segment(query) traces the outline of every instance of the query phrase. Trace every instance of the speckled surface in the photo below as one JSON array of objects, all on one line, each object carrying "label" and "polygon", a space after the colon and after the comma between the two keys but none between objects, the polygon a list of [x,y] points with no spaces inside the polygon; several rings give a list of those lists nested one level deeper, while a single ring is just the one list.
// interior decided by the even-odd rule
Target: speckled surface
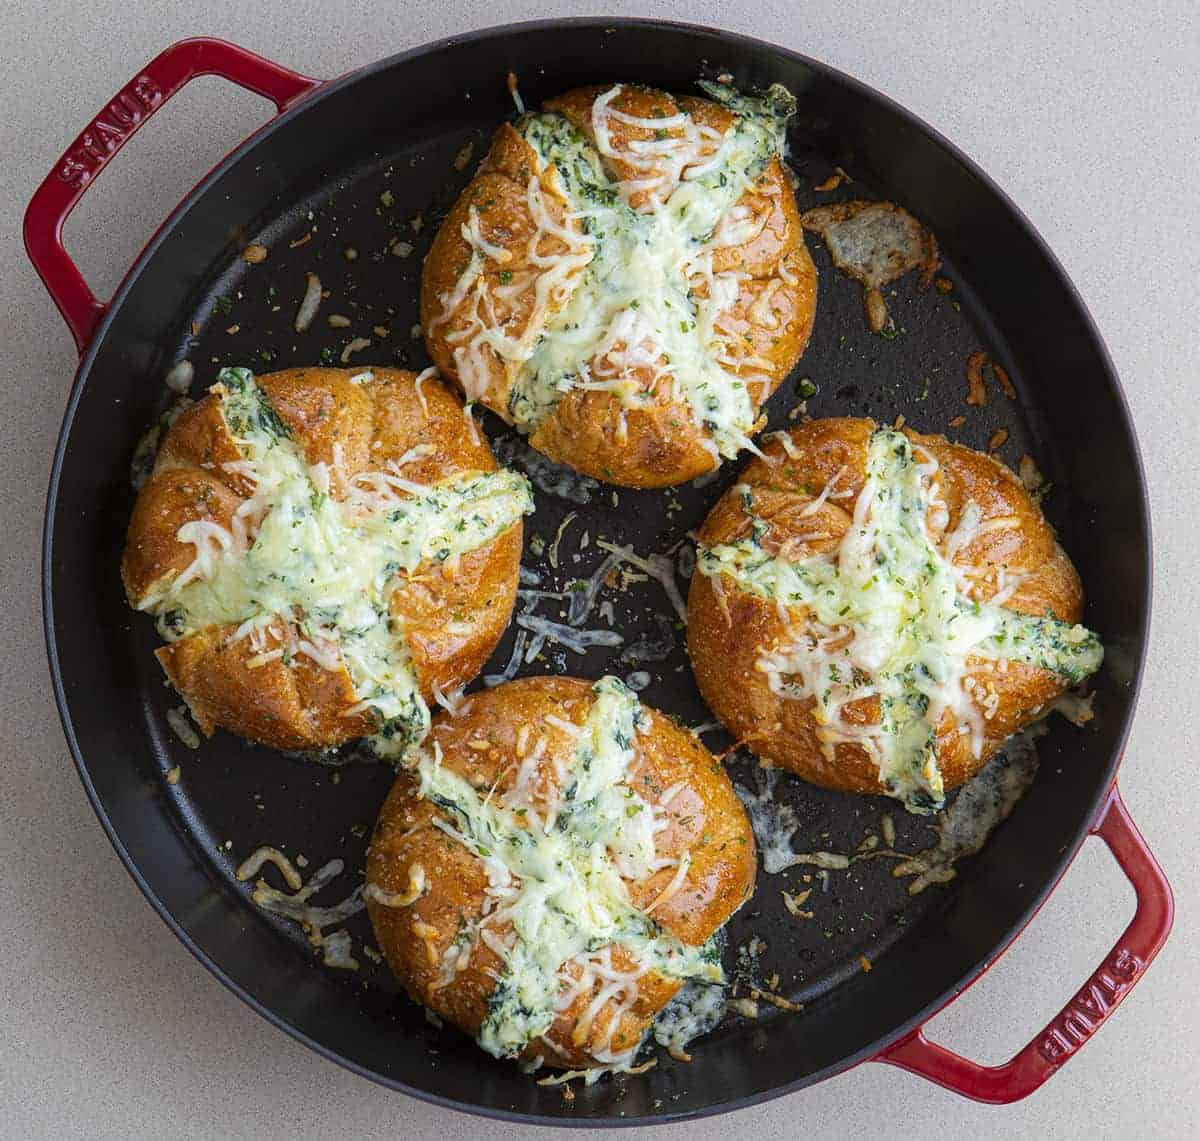
[{"label": "speckled surface", "polygon": [[[689,1137],[870,1137],[883,1135],[1185,1138],[1200,1135],[1195,957],[1197,883],[1193,814],[1198,668],[1194,570],[1200,559],[1193,508],[1200,497],[1193,268],[1200,257],[1194,177],[1200,166],[1200,90],[1194,66],[1200,23],[1192,0],[991,4],[765,0],[743,8],[700,1],[653,5],[655,14],[729,26],[810,53],[880,88],[939,128],[982,164],[1021,205],[1064,262],[1104,333],[1131,402],[1146,459],[1155,515],[1156,581],[1151,657],[1121,780],[1129,806],[1172,878],[1180,908],[1174,936],[1142,984],[1092,1043],[1032,1099],[1001,1110],[973,1105],[893,1069],[871,1064],[802,1093],[739,1114],[686,1126]],[[23,256],[19,217],[33,188],[75,132],[139,66],[172,40],[197,33],[227,36],[313,75],[331,75],[430,39],[504,20],[580,11],[576,6],[448,2],[410,13],[396,3],[143,5],[74,1],[52,5],[8,4],[0,16],[5,114],[0,122],[0,240],[7,398],[0,428],[0,475],[4,488],[0,691],[4,727],[0,783],[0,1138],[280,1137],[517,1137],[522,1130],[437,1109],[373,1087],[298,1047],[225,992],[168,933],[124,873],[89,808],[66,751],[50,694],[40,626],[38,574],[41,517],[50,457],[75,360],[69,336]],[[1044,1023],[1099,960],[1133,910],[1132,892],[1094,841],[1011,952],[970,993],[932,1023],[934,1037],[985,1062],[1000,1062]],[[131,144],[68,226],[68,243],[98,293],[107,293],[170,205],[267,111],[263,102],[208,78],[192,85]],[[610,4],[609,11],[646,14],[647,5]]]}]

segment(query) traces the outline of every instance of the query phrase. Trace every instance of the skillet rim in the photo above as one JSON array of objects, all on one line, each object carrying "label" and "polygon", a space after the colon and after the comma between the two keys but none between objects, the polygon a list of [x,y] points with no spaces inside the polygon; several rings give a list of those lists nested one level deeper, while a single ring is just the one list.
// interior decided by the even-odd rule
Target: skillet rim
[{"label": "skillet rim", "polygon": [[[114,291],[81,358],[68,396],[52,462],[43,529],[41,578],[44,634],[55,701],[70,752],[90,804],[127,872],[168,928],[215,978],[267,1021],[324,1058],[378,1084],[432,1104],[495,1120],[561,1127],[662,1125],[725,1113],[769,1101],[833,1077],[877,1056],[936,1014],[970,986],[1009,948],[1050,896],[1089,835],[1090,826],[1114,785],[1136,714],[1150,637],[1153,595],[1153,537],[1145,466],[1127,397],[1099,328],[1066,270],[1031,221],[1000,185],[952,141],[895,100],[848,74],[803,53],[758,38],[705,25],[651,18],[582,16],[506,23],[445,37],[369,63],[321,84],[240,142],[185,194],[156,230]],[[59,486],[76,412],[99,348],[137,280],[183,216],[229,168],[277,130],[312,106],[363,79],[429,54],[463,44],[525,32],[602,30],[608,27],[685,34],[709,39],[721,47],[766,56],[786,57],[895,116],[931,140],[979,182],[1029,238],[1079,316],[1085,334],[1093,344],[1131,449],[1146,543],[1141,553],[1146,583],[1139,607],[1142,631],[1129,686],[1130,700],[1108,762],[1107,776],[1087,808],[1087,824],[1068,840],[1044,883],[1004,937],[983,960],[949,985],[917,1014],[867,1046],[823,1068],[767,1090],[715,1102],[701,1108],[638,1116],[586,1115],[556,1116],[489,1107],[436,1094],[366,1068],[315,1040],[247,992],[197,944],[154,891],[124,845],[99,798],[75,730],[65,690],[54,627],[53,588],[53,548]]]}]

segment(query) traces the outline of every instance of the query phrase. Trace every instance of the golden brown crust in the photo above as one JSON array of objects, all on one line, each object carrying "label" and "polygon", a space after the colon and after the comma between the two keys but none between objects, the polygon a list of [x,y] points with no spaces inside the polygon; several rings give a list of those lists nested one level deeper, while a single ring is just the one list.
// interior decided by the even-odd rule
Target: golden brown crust
[{"label": "golden brown crust", "polygon": [[[715,589],[714,580],[697,572],[689,591],[689,651],[699,687],[708,704],[730,731],[769,764],[785,768],[817,785],[857,793],[883,793],[876,764],[859,744],[836,743],[831,761],[823,752],[813,717],[814,699],[797,700],[773,693],[757,663],[762,654],[789,641],[788,627],[774,602],[740,591],[726,575]],[[930,536],[939,543],[954,532],[969,501],[978,505],[982,525],[973,540],[954,553],[952,561],[967,572],[973,598],[987,602],[999,591],[998,571],[1022,576],[1019,586],[1003,605],[1017,612],[1077,622],[1082,614],[1082,587],[1077,573],[1039,509],[1015,475],[996,459],[943,439],[905,431],[909,439],[939,462],[937,477],[947,511],[939,518],[930,513]],[[869,437],[875,426],[870,420],[833,418],[813,421],[790,431],[787,451],[777,437],[765,441],[766,459],[748,464],[741,480],[753,489],[755,514],[770,524],[761,541],[770,553],[796,560],[836,551],[851,521],[854,502],[863,487]],[[986,722],[982,754],[977,758],[949,710],[937,726],[937,758],[947,791],[971,779],[1010,735],[1034,719],[1036,710],[1068,688],[1061,679],[1042,669],[1010,661],[1002,671],[989,659],[969,658],[966,677],[998,697],[994,713]],[[698,534],[707,546],[734,541],[750,530],[736,485],[716,504]],[[847,722],[878,723],[879,699],[871,696],[844,708]],[[838,473],[836,495],[815,511],[801,515]]]},{"label": "golden brown crust", "polygon": [[[348,717],[345,712],[358,701],[346,669],[327,670],[304,656],[297,656],[289,666],[279,658],[254,666],[247,664],[259,650],[249,650],[247,640],[229,641],[235,627],[207,629],[157,649],[156,656],[175,689],[183,696],[200,729],[209,736],[220,726],[239,736],[284,749],[304,750],[321,748],[373,732],[375,723],[364,712]],[[286,644],[285,640],[269,629],[263,634],[263,652]]]},{"label": "golden brown crust", "polygon": [[[526,189],[533,176],[555,225],[582,240],[582,222],[567,217],[570,207],[549,167],[539,173],[537,152],[507,123],[498,130],[489,155],[455,205],[435,239],[423,271],[421,313],[428,351],[440,370],[505,419],[509,419],[509,394],[522,365],[504,358],[485,345],[469,367],[472,379],[466,381],[455,355],[471,336],[477,294],[455,298],[455,285],[471,260],[472,246],[461,234],[474,206],[482,238],[502,250],[499,260],[485,258],[477,289],[485,289],[492,312],[485,323],[511,339],[532,342],[565,305],[583,269],[572,271],[542,311],[535,313],[531,289],[512,297],[503,291],[539,274],[528,254],[529,238],[538,232]],[[713,246],[713,272],[741,269],[749,275],[736,300],[720,319],[728,334],[725,368],[746,381],[755,412],[770,397],[802,354],[812,331],[816,302],[816,271],[805,246],[798,211],[781,163],[773,159],[736,205],[749,209],[754,233],[743,242]],[[659,368],[620,369],[635,390],[653,395],[646,405],[624,405],[616,393],[572,388],[531,432],[530,443],[553,459],[613,484],[646,488],[674,485],[715,468],[711,443],[661,360]],[[697,122],[725,132],[734,121],[731,112],[711,101],[626,85],[610,106],[636,117],[688,114]],[[546,110],[562,114],[594,143],[591,106],[609,87],[575,89],[546,103]],[[610,132],[618,151],[628,142],[663,134],[615,120]],[[602,159],[611,178],[626,179],[638,173],[617,156]],[[546,256],[569,250],[567,241],[543,233],[537,252]],[[595,374],[615,372],[607,358],[587,362]],[[635,210],[644,206],[650,190],[632,192],[627,200]],[[707,295],[707,283],[699,277],[690,283],[699,298]]]},{"label": "golden brown crust", "polygon": [[663,399],[650,406],[624,409],[625,429],[620,429],[621,404],[611,392],[574,389],[563,396],[553,412],[540,423],[529,437],[531,445],[552,459],[604,481],[628,487],[651,488],[673,485],[714,469],[713,455],[700,442],[703,437],[687,410]]},{"label": "golden brown crust", "polygon": [[[409,995],[475,1036],[486,1017],[501,960],[483,940],[472,940],[469,960],[455,973],[442,962],[461,929],[474,930],[482,915],[488,880],[480,861],[462,845],[432,825],[441,810],[418,797],[414,780],[403,773],[393,786],[377,822],[367,862],[367,881],[388,892],[405,892],[415,867],[421,867],[427,887],[412,906],[392,907],[367,899],[379,946]],[[647,709],[648,726],[636,735],[629,782],[669,825],[656,835],[656,855],[677,860],[689,852],[691,862],[681,886],[652,909],[655,921],[686,943],[700,946],[741,905],[753,889],[756,863],[753,837],[744,810],[718,761],[694,737],[663,716]],[[467,698],[454,716],[436,717],[428,747],[441,746],[442,763],[499,804],[513,791],[521,761],[543,736],[548,744],[530,784],[529,806],[537,813],[559,780],[554,766],[570,760],[574,739],[546,716],[582,725],[594,701],[591,683],[579,679],[546,677],[517,680]],[[550,1064],[572,1067],[596,1066],[592,1051],[607,1039],[616,1002],[606,1003],[581,1041],[572,1040],[579,1018],[595,991],[583,993],[558,1016],[545,1041],[532,1044],[527,1055],[543,1054]],[[640,1042],[654,1017],[678,990],[679,983],[652,970],[638,981],[638,999],[622,1013],[609,1047],[615,1054]],[[640,882],[627,882],[632,902],[641,909],[653,906],[674,878],[675,868],[665,867]],[[613,950],[613,965],[626,969],[633,965],[619,946]],[[508,928],[494,924],[492,932],[502,938]]]},{"label": "golden brown crust", "polygon": [[[300,368],[256,378],[309,464],[329,464],[331,496],[344,499],[350,475],[385,470],[387,464],[424,445],[424,451],[404,464],[404,477],[418,483],[434,483],[459,474],[495,471],[497,465],[483,436],[468,425],[459,399],[440,381],[427,378],[417,387],[415,374],[403,370]],[[159,649],[158,659],[206,735],[220,725],[241,736],[286,750],[334,746],[374,731],[368,714],[345,712],[359,702],[345,667],[328,670],[299,655],[289,664],[260,657],[283,642],[279,631],[265,630],[257,647],[247,638],[230,641],[236,626],[201,630]],[[229,530],[234,512],[253,488],[244,476],[221,466],[242,458],[224,423],[217,397],[211,394],[181,413],[162,443],[153,474],[140,493],[130,521],[121,574],[132,606],[181,573],[195,558],[195,547],[177,538],[182,524],[206,518]],[[391,597],[392,612],[403,622],[424,698],[431,699],[434,686],[447,690],[472,680],[509,623],[517,585],[522,529],[519,522],[491,542],[451,563],[424,565],[398,583]]]},{"label": "golden brown crust", "polygon": [[[448,314],[441,298],[453,296],[458,281],[471,261],[472,247],[462,235],[474,208],[482,238],[507,252],[508,261],[485,259],[479,281],[487,294],[496,326],[514,340],[533,335],[534,297],[530,289],[512,296],[499,292],[503,276],[512,274],[512,284],[538,271],[528,263],[528,243],[537,230],[528,202],[527,181],[538,168],[535,152],[508,123],[497,131],[491,151],[474,179],[456,201],[434,239],[422,270],[420,317],[429,356],[443,376],[454,379],[466,390],[453,356],[473,326],[470,316],[478,302],[473,289]],[[519,367],[489,350],[479,355],[480,378],[466,394],[507,419],[509,393]],[[582,233],[578,223],[565,218],[569,208],[548,171],[536,176],[547,212],[556,225],[576,234]],[[539,240],[538,253],[547,257],[566,252],[568,244],[550,234]],[[566,296],[549,300],[549,315],[561,310]]]}]

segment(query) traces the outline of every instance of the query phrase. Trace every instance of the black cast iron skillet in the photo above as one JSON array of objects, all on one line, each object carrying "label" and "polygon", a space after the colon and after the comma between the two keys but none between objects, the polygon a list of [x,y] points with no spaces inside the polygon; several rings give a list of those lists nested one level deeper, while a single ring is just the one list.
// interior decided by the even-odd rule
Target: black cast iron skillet
[{"label": "black cast iron skillet", "polygon": [[[868,1058],[895,1063],[975,1098],[1006,1102],[1029,1094],[1084,1042],[1145,969],[1171,927],[1171,892],[1119,800],[1114,779],[1136,696],[1149,618],[1150,524],[1137,447],[1117,378],[1095,328],[1055,259],[1014,206],[966,157],[897,105],[815,61],[766,44],[702,28],[652,22],[579,20],[519,25],[442,41],[321,84],[218,40],[186,40],[159,55],[101,112],[36,192],[25,221],[28,252],[75,336],[82,355],[54,462],[45,528],[44,597],[50,664],[67,737],[94,808],[132,876],[177,935],[234,992],[296,1038],[363,1075],[432,1101],[503,1117],[560,1122],[664,1120],[746,1105],[817,1081]],[[950,885],[911,898],[880,860],[815,882],[813,921],[799,922],[780,906],[780,889],[800,887],[803,869],[768,879],[731,925],[729,968],[753,935],[766,946],[751,969],[805,1009],[729,1021],[699,1046],[690,1066],[663,1058],[655,1070],[578,1089],[572,1100],[487,1057],[460,1033],[432,1028],[379,967],[348,976],[320,968],[297,929],[258,912],[231,869],[258,844],[284,845],[315,863],[341,855],[350,870],[320,899],[344,896],[358,882],[367,832],[391,778],[386,766],[356,762],[333,770],[218,736],[190,752],[165,728],[165,713],[174,703],[150,654],[156,637],[123,601],[117,564],[133,496],[127,472],[136,441],[167,401],[161,378],[184,355],[195,364],[197,392],[225,362],[265,370],[335,357],[354,335],[372,339],[355,363],[425,364],[421,343],[411,337],[420,261],[437,223],[512,106],[503,79],[512,70],[529,105],[573,86],[626,80],[691,92],[697,77],[729,72],[743,89],[784,82],[801,101],[790,143],[801,205],[853,196],[893,198],[937,232],[953,293],[922,292],[906,278],[888,300],[901,332],[889,341],[866,331],[859,287],[834,270],[819,243],[810,242],[821,277],[816,333],[801,366],[771,403],[772,428],[786,423],[803,378],[818,386],[811,414],[867,414],[937,432],[970,410],[957,438],[981,448],[1000,426],[1011,432],[1004,459],[1032,453],[1055,486],[1047,508],[1088,587],[1087,622],[1107,643],[1093,723],[1085,732],[1058,723],[1041,743],[1042,771],[1016,811]],[[1137,915],[1103,964],[1062,1013],[1006,1065],[984,1068],[925,1040],[921,1024],[978,976],[1030,919],[1090,832],[1106,841],[1139,893]],[[94,176],[145,119],[194,75],[215,73],[273,99],[281,113],[207,176],[170,216],[107,304],[97,302],[61,245],[61,223]],[[541,492],[529,532],[551,539],[574,510],[557,572],[527,550],[527,563],[558,584],[592,569],[601,551],[577,548],[581,531],[661,552],[686,537],[737,470],[731,464],[709,485],[642,494],[571,484],[564,496]],[[661,590],[652,580],[616,599],[627,646],[647,636],[666,647],[644,699],[692,724],[707,720]],[[891,803],[826,793],[785,777],[777,790],[801,818],[797,845],[851,851]],[[980,348],[1006,367],[1020,394],[971,411],[965,404],[964,359]],[[527,672],[628,673],[619,648],[582,659],[551,653]],[[302,336],[290,327],[309,269],[332,291],[319,320]],[[924,846],[925,825],[899,811],[900,847]],[[505,458],[520,457],[520,445],[493,419],[484,425]],[[837,164],[857,180],[834,195],[813,190]],[[237,255],[252,240],[271,247],[267,262],[250,268]],[[328,329],[328,312],[353,313],[352,329]],[[471,141],[474,157],[459,171],[452,160]],[[407,259],[388,251],[396,239],[415,246]],[[739,765],[734,779],[753,784],[754,768]]]}]

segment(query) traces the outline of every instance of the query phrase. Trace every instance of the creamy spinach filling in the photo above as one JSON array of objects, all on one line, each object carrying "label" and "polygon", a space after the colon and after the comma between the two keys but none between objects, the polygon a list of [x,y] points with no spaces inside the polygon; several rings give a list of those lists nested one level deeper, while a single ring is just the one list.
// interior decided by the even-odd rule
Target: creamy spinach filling
[{"label": "creamy spinach filling", "polygon": [[[448,820],[438,825],[480,859],[487,871],[492,905],[483,923],[495,930],[512,927],[507,939],[488,943],[502,953],[503,963],[479,1037],[480,1046],[496,1057],[515,1057],[549,1030],[571,980],[562,968],[573,962],[586,974],[588,958],[618,944],[638,963],[629,983],[650,968],[680,980],[696,979],[715,984],[725,979],[715,942],[701,947],[684,944],[632,904],[624,878],[643,879],[659,866],[654,849],[655,812],[626,781],[633,758],[633,737],[647,725],[637,697],[614,677],[604,677],[593,686],[595,700],[579,731],[568,767],[560,778],[561,802],[541,820],[530,808],[484,795],[441,763],[440,750],[422,747],[414,752],[420,792],[444,811]],[[628,1064],[634,1050],[596,1055],[603,1064]],[[610,982],[615,969],[609,959],[606,975]]]},{"label": "creamy spinach filling", "polygon": [[[936,726],[946,708],[970,731],[977,754],[982,743],[989,697],[965,677],[968,657],[1019,662],[1049,671],[1070,685],[1079,683],[1099,669],[1104,654],[1099,638],[1084,627],[967,598],[958,571],[930,539],[926,521],[931,502],[924,478],[934,461],[919,462],[908,439],[892,429],[878,429],[870,438],[865,486],[856,505],[854,520],[836,554],[794,561],[774,557],[760,546],[766,524],[754,517],[751,491],[744,489],[744,505],[754,524],[749,538],[699,549],[697,568],[708,577],[728,576],[744,591],[806,612],[792,643],[762,656],[759,665],[778,692],[793,698],[814,698],[819,737],[830,749],[840,741],[855,741],[873,754],[887,790],[918,812],[940,807],[945,797],[936,755]],[[846,704],[877,695],[882,719],[876,727],[848,724],[840,715]]]},{"label": "creamy spinach filling", "polygon": [[[719,454],[732,458],[746,443],[755,423],[755,406],[734,362],[745,355],[744,345],[731,354],[729,342],[737,336],[721,325],[720,317],[738,298],[745,275],[739,271],[712,272],[713,239],[744,192],[754,184],[769,161],[784,154],[786,121],[795,111],[795,101],[781,86],[756,99],[712,83],[705,90],[736,113],[735,123],[716,142],[715,152],[701,161],[700,149],[669,196],[653,208],[631,209],[621,183],[609,176],[598,149],[561,114],[550,112],[525,117],[517,127],[543,164],[555,167],[572,212],[592,244],[593,255],[564,308],[551,319],[511,387],[508,411],[513,422],[528,432],[553,410],[564,393],[578,387],[613,391],[627,408],[654,404],[654,396],[625,375],[635,370],[669,378]],[[670,148],[699,147],[696,137],[678,140],[664,128],[653,142],[664,143],[664,162],[671,160]],[[601,372],[591,366],[605,357],[608,363]]]},{"label": "creamy spinach filling", "polygon": [[693,979],[687,982],[655,1019],[652,1031],[654,1040],[673,1054],[683,1051],[692,1041],[716,1028],[724,1016],[726,1008],[726,987]]},{"label": "creamy spinach filling", "polygon": [[253,485],[253,493],[238,510],[230,530],[208,521],[190,521],[179,530],[179,539],[196,544],[197,560],[182,574],[141,601],[138,608],[156,613],[160,633],[169,641],[212,627],[239,625],[238,636],[254,639],[268,625],[288,633],[287,646],[278,652],[289,666],[302,653],[329,669],[344,663],[361,704],[377,718],[378,729],[369,742],[379,754],[395,758],[424,736],[430,722],[401,624],[391,613],[390,596],[399,576],[411,574],[423,563],[438,564],[486,545],[533,509],[527,480],[510,471],[465,475],[432,485],[405,485],[405,495],[331,497],[327,465],[310,465],[249,370],[229,367],[219,372],[217,392],[222,416],[241,457],[233,469]]}]

